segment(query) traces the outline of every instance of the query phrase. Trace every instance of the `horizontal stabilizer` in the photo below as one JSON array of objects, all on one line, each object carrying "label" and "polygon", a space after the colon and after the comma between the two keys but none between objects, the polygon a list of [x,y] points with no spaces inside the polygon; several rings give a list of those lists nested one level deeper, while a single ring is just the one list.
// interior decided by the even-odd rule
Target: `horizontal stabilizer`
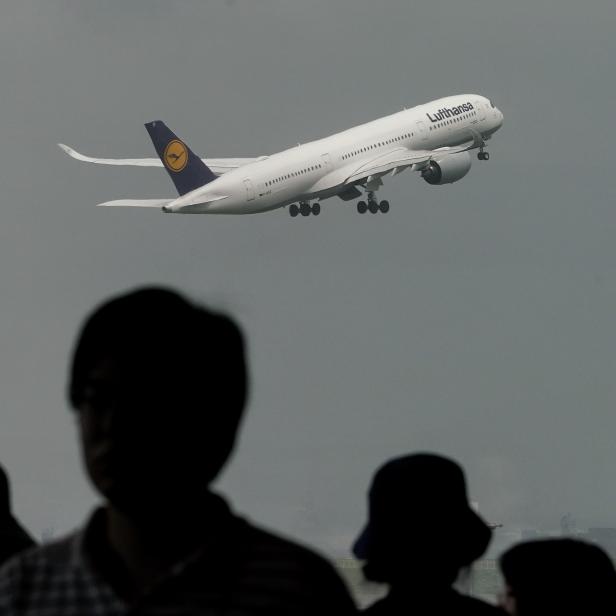
[{"label": "horizontal stabilizer", "polygon": [[119,200],[114,200],[98,204],[98,206],[111,207],[130,207],[161,208],[167,205],[173,201],[173,199],[123,199]]}]

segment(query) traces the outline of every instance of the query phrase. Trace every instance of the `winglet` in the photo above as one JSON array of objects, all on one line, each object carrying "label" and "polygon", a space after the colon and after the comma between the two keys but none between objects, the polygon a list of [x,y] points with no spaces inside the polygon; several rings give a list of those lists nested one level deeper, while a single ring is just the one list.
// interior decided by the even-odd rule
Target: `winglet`
[{"label": "winglet", "polygon": [[157,158],[146,158],[132,159],[124,158],[118,159],[93,157],[87,156],[64,144],[58,143],[57,145],[69,156],[80,161],[104,165],[121,166],[155,167],[159,167],[163,166],[162,162]]},{"label": "winglet", "polygon": [[93,162],[91,158],[81,154],[72,148],[62,143],[56,144],[67,154],[73,158],[86,162]]}]

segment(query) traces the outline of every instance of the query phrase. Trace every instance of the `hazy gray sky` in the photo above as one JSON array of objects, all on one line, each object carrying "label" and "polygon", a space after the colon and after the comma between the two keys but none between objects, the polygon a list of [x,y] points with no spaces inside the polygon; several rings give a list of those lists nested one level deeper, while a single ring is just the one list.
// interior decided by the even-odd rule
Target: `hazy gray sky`
[{"label": "hazy gray sky", "polygon": [[[486,517],[510,525],[557,526],[560,515],[571,511],[583,525],[616,525],[615,446],[616,418],[616,196],[613,117],[616,13],[613,2],[452,0],[412,3],[401,0],[267,0],[189,1],[11,0],[3,4],[0,26],[0,167],[1,401],[0,457],[13,479],[16,512],[37,535],[46,527],[65,532],[83,519],[96,500],[82,475],[73,424],[64,396],[67,357],[82,316],[104,297],[133,286],[153,282],[172,285],[233,312],[248,329],[255,386],[239,448],[220,484],[237,506],[255,520],[327,547],[342,546],[363,524],[365,491],[373,469],[387,457],[413,450],[437,450],[461,460],[468,472],[471,492]],[[389,216],[358,216],[352,205],[331,199],[319,218],[291,219],[283,210],[250,217],[169,216],[158,212],[96,209],[93,204],[116,197],[171,197],[174,188],[162,169],[103,168],[81,164],[65,156],[54,144],[61,140],[86,153],[104,156],[153,156],[143,122],[162,118],[202,156],[265,155],[440,96],[473,91],[492,97],[505,114],[505,124],[491,145],[492,161],[476,165],[463,182],[434,188],[409,172],[387,182],[381,194],[393,204]]]}]

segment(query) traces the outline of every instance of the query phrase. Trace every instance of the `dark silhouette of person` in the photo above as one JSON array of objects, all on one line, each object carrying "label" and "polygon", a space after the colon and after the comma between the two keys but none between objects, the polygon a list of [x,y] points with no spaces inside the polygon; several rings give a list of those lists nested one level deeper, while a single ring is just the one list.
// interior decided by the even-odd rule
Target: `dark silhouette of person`
[{"label": "dark silhouette of person", "polygon": [[420,453],[391,459],[375,473],[369,493],[369,512],[368,523],[353,546],[354,555],[364,562],[363,573],[369,581],[389,584],[389,592],[386,597],[367,608],[366,613],[372,616],[407,614],[446,616],[450,614],[488,616],[502,613],[499,609],[474,598],[460,594],[452,587],[462,569],[468,567],[484,553],[491,538],[491,529],[470,507],[467,498],[465,477],[459,465],[447,458],[427,453]]},{"label": "dark silhouette of person", "polygon": [[231,454],[247,399],[248,379],[244,337],[233,319],[196,305],[171,290],[146,288],[117,297],[100,306],[85,322],[74,351],[68,391],[70,402],[75,410],[84,464],[91,482],[104,501],[81,531],[18,558],[0,572],[0,614],[44,614],[48,616],[72,614],[169,614],[300,615],[324,612],[349,615],[356,610],[345,586],[331,565],[309,550],[260,529],[234,514],[224,499],[209,488]]},{"label": "dark silhouette of person", "polygon": [[501,604],[508,613],[516,616],[563,615],[573,614],[588,616],[616,615],[616,572],[609,556],[596,545],[573,539],[546,539],[521,543],[508,550],[500,557],[500,567],[506,584]]},{"label": "dark silhouette of person", "polygon": [[13,516],[11,506],[10,487],[8,477],[4,469],[0,466],[0,566],[13,556],[35,545],[35,542],[29,534]]}]

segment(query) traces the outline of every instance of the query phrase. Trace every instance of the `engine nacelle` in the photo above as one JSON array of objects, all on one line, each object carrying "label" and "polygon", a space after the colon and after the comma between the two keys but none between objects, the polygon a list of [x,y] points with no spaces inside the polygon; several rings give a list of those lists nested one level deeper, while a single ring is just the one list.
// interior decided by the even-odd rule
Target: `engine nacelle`
[{"label": "engine nacelle", "polygon": [[440,158],[431,161],[426,169],[422,171],[422,176],[426,182],[432,185],[441,185],[455,182],[467,175],[471,168],[472,164],[472,158],[470,152],[462,152],[453,154],[445,154]]}]

